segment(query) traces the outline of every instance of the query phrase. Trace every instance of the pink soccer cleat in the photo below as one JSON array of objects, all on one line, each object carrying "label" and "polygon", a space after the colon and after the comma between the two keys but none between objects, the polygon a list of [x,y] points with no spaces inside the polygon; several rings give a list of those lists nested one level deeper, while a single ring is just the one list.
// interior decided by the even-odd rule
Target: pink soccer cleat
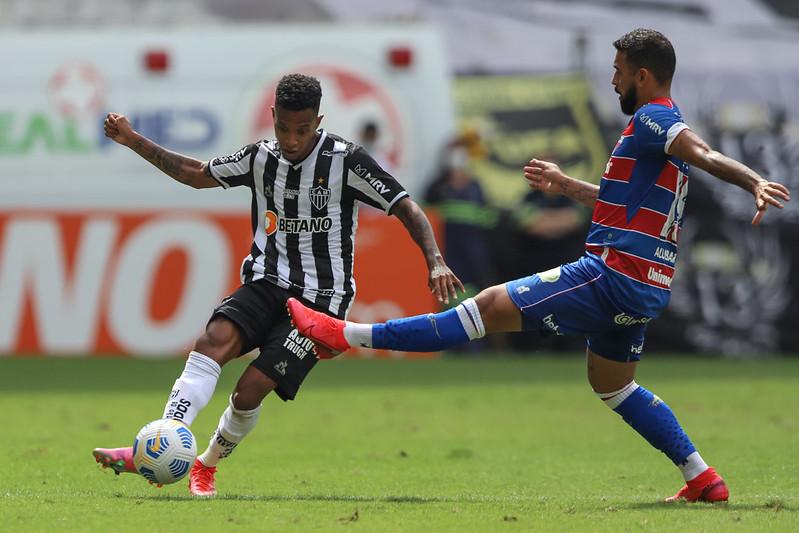
[{"label": "pink soccer cleat", "polygon": [[99,448],[95,448],[92,453],[97,463],[101,464],[103,468],[110,468],[118,475],[124,472],[138,474],[133,462],[133,451],[132,447],[110,448],[109,449]]},{"label": "pink soccer cleat", "polygon": [[308,308],[295,298],[288,298],[287,307],[293,323],[300,334],[314,342],[317,355],[320,359],[330,359],[340,354],[351,347],[345,338],[343,332],[346,322]]},{"label": "pink soccer cleat", "polygon": [[197,457],[190,472],[189,485],[190,492],[193,496],[204,497],[212,497],[216,495],[215,480],[216,467],[207,467]]},{"label": "pink soccer cleat", "polygon": [[728,501],[729,495],[729,490],[724,481],[711,466],[706,470],[695,478],[687,482],[685,486],[673,496],[666,498],[665,502],[675,502],[679,501],[694,502],[705,502],[712,503]]}]

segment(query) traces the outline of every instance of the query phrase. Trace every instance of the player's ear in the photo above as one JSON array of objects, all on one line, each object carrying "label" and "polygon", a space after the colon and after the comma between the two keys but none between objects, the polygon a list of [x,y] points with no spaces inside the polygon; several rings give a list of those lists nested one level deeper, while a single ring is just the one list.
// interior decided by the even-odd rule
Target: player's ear
[{"label": "player's ear", "polygon": [[321,122],[324,117],[324,115],[318,115],[315,122],[315,127],[314,129],[318,128]]}]

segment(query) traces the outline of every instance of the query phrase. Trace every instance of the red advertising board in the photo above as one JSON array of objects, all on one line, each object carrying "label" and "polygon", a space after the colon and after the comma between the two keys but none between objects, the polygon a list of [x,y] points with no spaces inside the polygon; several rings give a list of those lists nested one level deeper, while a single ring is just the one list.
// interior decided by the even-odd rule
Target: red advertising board
[{"label": "red advertising board", "polygon": [[[162,357],[183,353],[201,332],[213,307],[239,284],[239,267],[251,244],[250,215],[190,210],[138,210],[106,211],[93,209],[76,211],[15,210],[0,212],[0,355],[128,355],[140,357]],[[355,274],[358,294],[348,319],[369,322],[434,311],[436,304],[427,286],[427,272],[420,252],[398,220],[378,213],[362,212],[356,242]],[[363,350],[354,354],[364,356],[387,356],[387,353]]]}]

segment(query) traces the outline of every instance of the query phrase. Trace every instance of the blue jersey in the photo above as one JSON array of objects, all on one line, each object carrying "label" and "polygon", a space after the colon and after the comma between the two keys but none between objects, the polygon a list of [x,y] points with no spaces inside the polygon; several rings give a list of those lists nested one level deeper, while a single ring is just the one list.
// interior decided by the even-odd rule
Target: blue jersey
[{"label": "blue jersey", "polygon": [[677,107],[670,98],[658,98],[638,109],[623,132],[613,151],[602,178],[589,232],[586,241],[586,251],[600,257],[614,281],[612,298],[626,308],[642,315],[655,317],[668,303],[677,254],[677,241],[687,192],[688,176],[688,164],[668,153],[670,146],[678,134],[687,128]]}]

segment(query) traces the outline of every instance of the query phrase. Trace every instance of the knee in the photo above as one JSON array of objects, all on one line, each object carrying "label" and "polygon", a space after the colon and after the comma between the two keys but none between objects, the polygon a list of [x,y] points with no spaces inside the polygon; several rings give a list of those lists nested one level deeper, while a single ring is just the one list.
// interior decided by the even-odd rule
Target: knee
[{"label": "knee", "polygon": [[204,333],[196,340],[194,350],[205,355],[217,362],[220,366],[239,355],[242,347],[243,341],[240,333],[237,327],[229,320],[222,318],[216,318],[209,323]]},{"label": "knee", "polygon": [[241,411],[251,411],[257,409],[261,404],[266,394],[265,392],[250,390],[235,391],[231,397],[231,404],[234,409]]},{"label": "knee", "polygon": [[481,291],[475,298],[476,303],[487,333],[503,331],[517,331],[521,329],[521,315],[518,309],[507,294],[506,289],[504,285],[496,285]]}]

